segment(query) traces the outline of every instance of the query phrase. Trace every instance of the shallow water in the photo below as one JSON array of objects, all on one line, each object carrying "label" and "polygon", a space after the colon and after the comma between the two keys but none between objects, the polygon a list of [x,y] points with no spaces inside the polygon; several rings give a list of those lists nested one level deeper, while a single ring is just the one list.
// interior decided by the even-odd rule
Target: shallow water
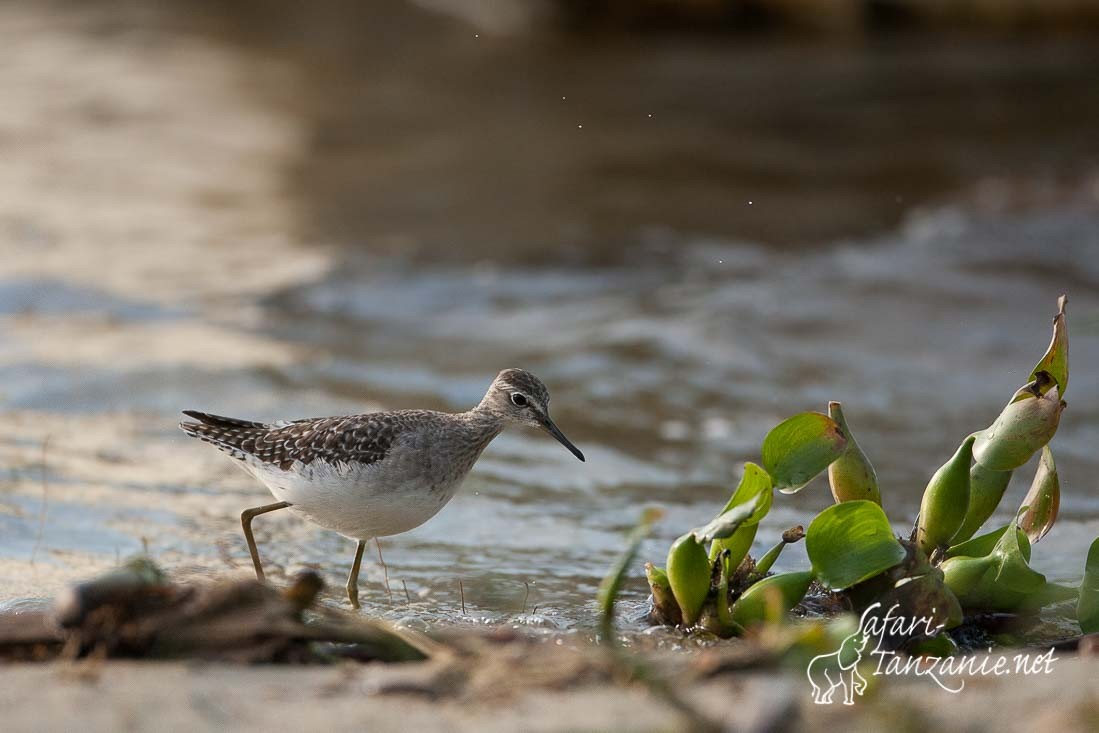
[{"label": "shallow water", "polygon": [[[309,324],[336,319],[356,337],[311,344],[325,350],[325,358],[288,370],[287,384],[330,385],[335,393],[353,384],[402,404],[432,404],[455,410],[477,400],[486,380],[477,367],[482,363],[523,364],[541,374],[554,389],[557,418],[590,456],[583,466],[541,434],[507,434],[486,454],[462,497],[429,525],[390,544],[408,551],[399,571],[418,580],[431,577],[452,558],[464,576],[475,565],[518,602],[526,596],[523,580],[538,579],[532,602],[545,608],[588,601],[621,536],[646,501],[669,506],[669,514],[644,554],[655,561],[674,535],[709,518],[725,499],[742,460],[756,458],[765,430],[786,415],[841,399],[862,445],[878,465],[887,506],[899,523],[911,522],[926,478],[968,432],[989,422],[1026,375],[1048,340],[1048,320],[1057,291],[1070,283],[1056,268],[1029,265],[1035,242],[1052,237],[1062,244],[1056,255],[1072,262],[1073,379],[1070,409],[1054,444],[1065,489],[1061,526],[1036,552],[1039,566],[1060,578],[1079,575],[1088,538],[1096,533],[1099,504],[1093,451],[1096,378],[1086,368],[1099,354],[1095,338],[1099,270],[1098,212],[1086,207],[1005,217],[945,208],[911,217],[900,231],[869,241],[843,243],[792,256],[759,247],[711,242],[678,243],[676,254],[657,254],[634,266],[576,273],[566,269],[382,267],[369,260],[326,281],[287,293],[269,304],[280,333],[319,331]],[[828,502],[827,487],[820,479],[797,498],[780,498],[760,533],[761,544],[773,542],[779,529],[807,520]],[[1004,501],[1009,513],[1030,482],[1023,470]],[[425,359],[419,347],[434,343],[437,355]]]},{"label": "shallow water", "polygon": [[[426,526],[383,543],[393,595],[385,594],[376,564],[364,570],[363,600],[370,611],[413,620],[500,621],[570,628],[592,623],[595,589],[644,505],[659,504],[668,511],[641,556],[659,563],[670,540],[717,512],[768,429],[785,416],[841,400],[858,440],[878,468],[885,504],[900,531],[911,523],[925,480],[968,433],[989,423],[1024,379],[1046,345],[1057,294],[1068,292],[1073,371],[1068,410],[1053,444],[1064,490],[1061,521],[1035,551],[1037,567],[1060,581],[1079,577],[1087,545],[1099,532],[1099,402],[1099,179],[1087,174],[1056,183],[1032,165],[1021,175],[979,181],[920,205],[812,242],[775,210],[732,235],[703,235],[687,226],[632,225],[597,240],[587,256],[570,246],[531,253],[473,238],[478,228],[460,228],[455,248],[439,252],[343,235],[348,221],[286,183],[287,167],[322,177],[325,154],[305,142],[304,122],[262,94],[241,94],[240,79],[295,78],[295,73],[200,34],[161,52],[139,33],[103,46],[78,28],[48,24],[48,41],[66,53],[95,52],[79,73],[94,81],[123,75],[133,86],[108,87],[96,115],[39,101],[67,87],[47,84],[4,122],[13,139],[29,140],[0,179],[12,202],[3,222],[5,261],[0,267],[0,381],[6,418],[0,434],[0,550],[1,600],[45,595],[144,546],[167,568],[204,575],[249,565],[237,518],[241,509],[267,501],[262,489],[207,447],[175,431],[178,410],[189,407],[262,420],[406,407],[466,410],[501,367],[522,366],[538,373],[552,389],[554,418],[589,458],[581,465],[546,435],[511,431],[491,445],[459,496]],[[261,552],[275,580],[304,566],[318,567],[338,590],[353,554],[350,541],[276,513],[255,521]],[[807,522],[830,501],[826,484],[819,479],[796,497],[779,497],[759,533],[759,548],[771,545],[783,527]],[[128,198],[103,192],[102,160],[31,133],[47,122],[83,134],[114,169],[108,181]],[[204,114],[240,125],[238,138],[175,122],[196,98]],[[14,44],[16,78],[54,80],[32,48]],[[640,570],[627,589],[628,618],[637,618],[645,595]],[[38,179],[43,161],[59,155],[64,176],[48,186]],[[158,157],[154,172],[132,164],[134,139]],[[1030,483],[1021,470],[1003,503],[1007,517]],[[783,569],[805,565],[799,546],[780,559]],[[1072,129],[1052,139],[1061,151],[1078,144]],[[663,51],[683,65],[710,59]],[[370,158],[363,143],[350,154]]]}]

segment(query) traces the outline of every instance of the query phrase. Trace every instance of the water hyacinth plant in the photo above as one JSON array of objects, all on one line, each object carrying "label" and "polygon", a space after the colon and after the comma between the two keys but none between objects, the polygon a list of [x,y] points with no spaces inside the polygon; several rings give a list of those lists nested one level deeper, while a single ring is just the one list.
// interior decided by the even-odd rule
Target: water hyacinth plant
[{"label": "water hyacinth plant", "polygon": [[[740,635],[755,626],[783,621],[804,599],[815,581],[822,597],[857,613],[879,602],[884,610],[897,605],[902,616],[935,618],[946,631],[983,612],[1033,613],[1050,604],[1077,598],[1076,614],[1083,632],[1099,631],[1099,539],[1091,548],[1080,588],[1054,585],[1030,566],[1031,547],[1053,528],[1060,504],[1060,484],[1050,444],[1060,422],[1068,380],[1068,341],[1064,295],[1059,299],[1049,348],[991,425],[964,438],[955,453],[929,478],[911,536],[897,536],[882,506],[882,494],[873,466],[856,442],[839,402],[830,402],[826,413],[807,412],[790,418],[777,425],[762,442],[761,466],[750,462],[727,504],[714,520],[681,536],[671,545],[664,568],[648,563],[645,569],[652,593],[653,622],[702,628],[724,637]],[[835,503],[814,517],[806,529],[793,528],[756,563],[749,554],[760,521],[771,508],[775,492],[794,493],[826,471]],[[1040,452],[1038,469],[1023,504],[1009,523],[977,536],[999,505],[1012,474]],[[769,570],[785,546],[804,538],[811,569],[771,575]],[[951,649],[954,642],[944,638],[894,639],[895,645],[923,653],[928,649]]]}]

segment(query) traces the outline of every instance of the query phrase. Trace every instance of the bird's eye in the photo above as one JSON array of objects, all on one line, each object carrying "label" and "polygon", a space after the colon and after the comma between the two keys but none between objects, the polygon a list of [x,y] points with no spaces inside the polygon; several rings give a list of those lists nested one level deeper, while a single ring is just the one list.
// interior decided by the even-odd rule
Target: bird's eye
[{"label": "bird's eye", "polygon": [[510,395],[511,402],[516,406],[523,407],[528,405],[528,401],[526,397],[521,393],[516,392]]}]

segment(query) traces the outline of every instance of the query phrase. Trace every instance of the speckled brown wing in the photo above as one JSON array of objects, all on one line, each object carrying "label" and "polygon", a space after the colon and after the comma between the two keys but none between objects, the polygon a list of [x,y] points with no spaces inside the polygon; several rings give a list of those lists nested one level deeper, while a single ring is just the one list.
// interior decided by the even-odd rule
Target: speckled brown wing
[{"label": "speckled brown wing", "polygon": [[253,459],[288,470],[297,462],[307,465],[318,459],[333,463],[356,463],[364,465],[383,460],[408,422],[395,413],[379,413],[351,416],[308,419],[271,425],[191,411],[183,413],[199,422],[180,422],[180,428],[187,434],[214,445],[231,456],[240,460]]}]

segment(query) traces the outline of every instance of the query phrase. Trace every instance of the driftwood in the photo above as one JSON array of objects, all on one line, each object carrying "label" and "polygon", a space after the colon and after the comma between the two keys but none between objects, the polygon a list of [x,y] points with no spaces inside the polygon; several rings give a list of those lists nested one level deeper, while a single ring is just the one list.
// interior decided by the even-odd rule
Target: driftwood
[{"label": "driftwood", "polygon": [[0,659],[27,659],[74,658],[89,655],[137,658],[195,658],[253,662],[318,662],[340,657],[395,662],[427,659],[433,649],[433,643],[410,632],[327,609],[315,609],[307,622],[304,617],[323,584],[314,572],[301,573],[284,593],[256,580],[225,580],[199,585],[173,584],[150,560],[139,559],[98,578],[66,589],[52,606],[0,615]]}]

